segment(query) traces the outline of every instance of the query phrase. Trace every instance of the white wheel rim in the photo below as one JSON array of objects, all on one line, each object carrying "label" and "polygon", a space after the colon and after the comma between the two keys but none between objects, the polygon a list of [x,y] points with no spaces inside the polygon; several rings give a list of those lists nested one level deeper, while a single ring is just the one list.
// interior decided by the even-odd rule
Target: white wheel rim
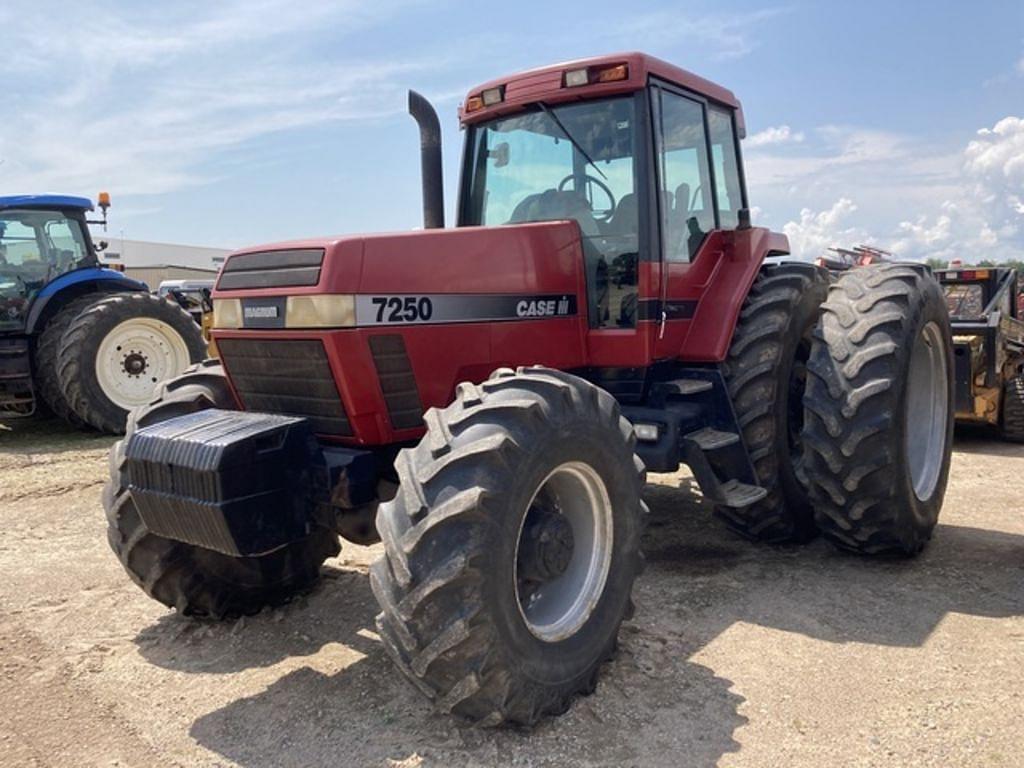
[{"label": "white wheel rim", "polygon": [[[523,515],[516,548],[516,564],[513,587],[520,613],[525,624],[533,635],[546,642],[557,642],[573,636],[588,620],[599,602],[604,590],[610,568],[613,542],[613,519],[611,502],[603,480],[591,466],[581,462],[568,462],[557,467],[540,483]],[[557,499],[558,510],[572,528],[573,544],[571,559],[563,573],[541,584],[525,603],[520,593],[519,561],[527,515],[544,489]]]},{"label": "white wheel rim", "polygon": [[908,380],[908,398],[906,416],[906,455],[915,494],[921,502],[931,498],[937,486],[944,459],[948,409],[948,375],[946,359],[946,348],[941,331],[936,323],[930,322],[922,330],[915,342],[912,350]]},{"label": "white wheel rim", "polygon": [[185,340],[171,325],[154,318],[134,318],[122,322],[110,331],[100,344],[95,365],[96,379],[102,391],[114,403],[127,411],[150,402],[156,388],[161,382],[181,374],[190,363],[189,351]]}]

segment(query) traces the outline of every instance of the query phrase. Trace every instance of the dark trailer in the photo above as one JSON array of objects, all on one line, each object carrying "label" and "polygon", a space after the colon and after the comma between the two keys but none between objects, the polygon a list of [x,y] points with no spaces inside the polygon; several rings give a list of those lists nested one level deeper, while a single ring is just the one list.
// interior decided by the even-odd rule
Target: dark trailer
[{"label": "dark trailer", "polygon": [[1024,322],[1021,318],[1018,297],[1020,291],[1019,276],[1015,269],[1005,268],[942,269],[936,273],[945,294],[950,313],[954,340],[955,398],[956,418],[958,423],[987,424],[998,427],[1005,439],[1024,442]]}]

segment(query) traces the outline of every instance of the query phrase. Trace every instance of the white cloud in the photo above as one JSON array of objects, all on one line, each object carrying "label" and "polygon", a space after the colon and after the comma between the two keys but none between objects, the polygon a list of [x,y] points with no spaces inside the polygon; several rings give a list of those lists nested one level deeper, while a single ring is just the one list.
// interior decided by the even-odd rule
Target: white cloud
[{"label": "white cloud", "polygon": [[966,260],[1020,258],[1024,249],[1024,119],[1011,116],[998,121],[992,129],[981,129],[964,150],[960,190],[958,194],[943,202],[938,214],[924,215],[899,223],[899,236],[892,243],[893,251],[905,257],[918,259],[933,258],[945,259],[960,258]]},{"label": "white cloud", "polygon": [[747,137],[744,141],[744,147],[752,148],[789,143],[803,143],[805,136],[803,132],[792,131],[789,125],[783,125],[775,127],[770,127]]},{"label": "white cloud", "polygon": [[850,199],[843,197],[834,203],[829,209],[815,212],[808,208],[801,209],[799,221],[790,221],[784,225],[783,230],[789,240],[793,257],[810,260],[824,254],[827,249],[837,246],[848,247],[858,244],[870,244],[872,240],[868,233],[860,227],[850,224],[849,220],[859,207]]},{"label": "white cloud", "polygon": [[843,126],[826,126],[816,129],[804,144],[782,148],[778,143],[763,143],[747,156],[747,177],[752,187],[752,197],[770,213],[802,203],[799,217],[789,216],[784,231],[790,236],[793,253],[807,259],[817,257],[827,246],[873,244],[913,260],[961,258],[965,260],[1020,258],[1024,251],[1024,118],[1009,116],[980,131],[957,151],[894,132]]},{"label": "white cloud", "polygon": [[228,3],[130,6],[128,10],[82,16],[72,25],[53,25],[48,6],[16,1],[0,11],[6,54],[0,58],[0,77],[33,84],[19,91],[0,128],[0,189],[6,192],[54,190],[87,193],[106,187],[116,194],[161,194],[216,178],[226,161],[223,151],[276,132],[342,120],[365,119],[401,111],[404,102],[398,76],[426,67],[428,63],[384,54],[379,60],[348,61],[338,55],[311,56],[308,47],[316,32],[329,27],[335,40],[389,19],[400,6],[394,2],[365,3],[312,1],[297,5],[287,0],[236,0]]}]

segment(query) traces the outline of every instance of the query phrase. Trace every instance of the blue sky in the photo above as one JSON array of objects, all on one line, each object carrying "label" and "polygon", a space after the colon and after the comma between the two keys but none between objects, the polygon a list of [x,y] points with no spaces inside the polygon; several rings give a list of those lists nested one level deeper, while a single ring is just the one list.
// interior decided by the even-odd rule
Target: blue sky
[{"label": "blue sky", "polygon": [[645,50],[730,87],[744,103],[749,135],[744,151],[755,222],[787,232],[796,251],[809,258],[828,245],[871,242],[914,258],[1024,255],[1024,2],[807,2],[515,3],[403,2],[336,2],[269,0],[157,3],[119,2],[63,3],[5,0],[0,10],[5,55],[0,56],[4,117],[0,124],[0,193],[55,192],[93,195],[102,188],[113,193],[112,232],[130,238],[232,247],[307,235],[407,229],[420,224],[418,145],[415,125],[404,113],[406,87],[416,88],[436,101],[444,126],[449,212],[453,206],[461,141],[454,110],[467,88],[492,77],[565,59],[623,50]]}]

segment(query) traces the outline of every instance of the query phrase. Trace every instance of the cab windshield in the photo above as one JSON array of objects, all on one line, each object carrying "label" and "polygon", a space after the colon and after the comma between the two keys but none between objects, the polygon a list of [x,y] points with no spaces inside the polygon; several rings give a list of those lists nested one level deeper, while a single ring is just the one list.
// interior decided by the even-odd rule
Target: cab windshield
[{"label": "cab windshield", "polygon": [[0,329],[21,326],[29,302],[44,285],[59,275],[90,263],[93,259],[82,222],[60,211],[48,210],[0,210]]},{"label": "cab windshield", "polygon": [[522,114],[499,118],[471,128],[468,161],[471,167],[463,225],[486,226],[557,220],[574,220],[579,224],[587,265],[591,326],[635,326],[638,226],[635,98],[629,96],[550,107],[540,106]]}]

